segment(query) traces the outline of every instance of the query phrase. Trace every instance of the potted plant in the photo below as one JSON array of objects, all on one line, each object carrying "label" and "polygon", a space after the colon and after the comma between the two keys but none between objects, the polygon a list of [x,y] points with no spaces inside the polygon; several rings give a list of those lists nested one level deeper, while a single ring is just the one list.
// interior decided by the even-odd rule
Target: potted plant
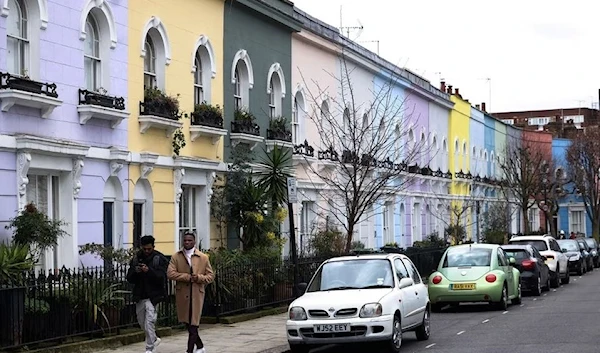
[{"label": "potted plant", "polygon": [[50,315],[50,304],[44,300],[27,297],[25,301],[25,311],[23,327],[23,342],[30,342],[42,340],[49,337],[48,332],[52,327]]},{"label": "potted plant", "polygon": [[256,119],[254,115],[248,111],[239,109],[234,112],[234,120],[232,123],[232,132],[237,133],[244,133],[258,136],[260,133],[260,127],[255,123]]},{"label": "potted plant", "polygon": [[101,87],[94,92],[90,92],[87,96],[89,104],[112,108],[115,104],[114,103],[114,97],[109,96],[107,90]]},{"label": "potted plant", "polygon": [[182,115],[179,110],[179,95],[173,97],[166,94],[158,88],[147,88],[144,92],[144,100],[141,107],[140,115],[154,115],[173,120],[179,120]]},{"label": "potted plant", "polygon": [[8,243],[2,242],[0,245],[0,312],[3,313],[0,317],[0,346],[5,345],[17,345],[22,343],[23,326],[25,307],[25,296],[26,292],[24,274],[30,271],[34,268],[34,263],[29,254],[29,248],[26,244]]},{"label": "potted plant", "polygon": [[40,94],[42,91],[43,83],[38,82],[31,80],[26,69],[25,68],[22,72],[21,76],[11,76],[8,80],[7,85],[12,89],[34,93]]},{"label": "potted plant", "polygon": [[267,135],[268,139],[276,140],[287,141],[291,142],[292,137],[290,132],[287,127],[287,120],[284,116],[280,116],[270,120],[268,133]]},{"label": "potted plant", "polygon": [[194,108],[194,112],[192,114],[191,125],[199,125],[212,127],[222,129],[223,127],[223,115],[221,107],[218,105],[212,105],[205,103],[200,104],[196,104]]}]

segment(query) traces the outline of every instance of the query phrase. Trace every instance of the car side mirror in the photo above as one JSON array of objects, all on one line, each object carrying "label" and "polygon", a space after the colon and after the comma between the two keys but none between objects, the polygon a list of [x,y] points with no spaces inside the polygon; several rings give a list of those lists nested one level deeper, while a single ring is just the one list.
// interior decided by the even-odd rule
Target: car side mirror
[{"label": "car side mirror", "polygon": [[542,255],[541,258],[544,262],[545,261],[547,260],[547,257]]},{"label": "car side mirror", "polygon": [[410,277],[408,278],[402,278],[399,283],[399,288],[402,289],[414,285],[414,281]]},{"label": "car side mirror", "polygon": [[307,287],[307,283],[306,283],[302,282],[304,283],[300,283],[297,285],[298,293],[300,294],[304,294],[306,291]]},{"label": "car side mirror", "polygon": [[560,250],[564,253],[568,252],[569,251],[565,248],[563,248]]},{"label": "car side mirror", "polygon": [[515,258],[514,257],[510,257],[509,260],[509,264],[512,266],[514,266],[516,262]]}]

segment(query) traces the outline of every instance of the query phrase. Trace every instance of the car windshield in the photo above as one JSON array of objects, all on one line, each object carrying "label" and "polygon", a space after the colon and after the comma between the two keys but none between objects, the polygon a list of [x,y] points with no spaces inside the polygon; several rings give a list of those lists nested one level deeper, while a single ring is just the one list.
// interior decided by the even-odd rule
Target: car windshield
[{"label": "car windshield", "polygon": [[446,255],[443,263],[443,267],[467,267],[490,266],[491,260],[492,249],[488,248],[479,248],[470,246],[468,247],[457,247],[449,249]]},{"label": "car windshield", "polygon": [[547,251],[548,249],[546,242],[543,240],[515,240],[510,242],[511,245],[518,244],[527,245],[531,245],[537,249],[539,251]]},{"label": "car windshield", "polygon": [[592,238],[586,238],[585,240],[589,247],[593,249],[597,248],[596,247],[595,240]]},{"label": "car windshield", "polygon": [[395,285],[390,261],[386,259],[354,259],[352,260],[333,261],[324,264],[315,275],[306,292],[314,292],[332,290],[359,289],[380,288],[391,288]]},{"label": "car windshield", "polygon": [[568,240],[559,240],[558,242],[561,249],[566,249],[567,251],[571,251],[576,252],[580,251],[580,249],[578,244],[576,241]]},{"label": "car windshield", "polygon": [[530,258],[530,254],[528,253],[526,249],[504,249],[505,253],[506,253],[508,258],[512,257],[516,260],[523,260],[528,259]]}]

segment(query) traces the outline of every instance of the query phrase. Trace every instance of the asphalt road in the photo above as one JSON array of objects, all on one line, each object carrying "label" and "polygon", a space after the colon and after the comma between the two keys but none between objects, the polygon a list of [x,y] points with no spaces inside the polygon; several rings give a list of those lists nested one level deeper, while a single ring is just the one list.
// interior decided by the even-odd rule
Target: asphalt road
[{"label": "asphalt road", "polygon": [[[600,269],[582,276],[571,276],[571,283],[546,292],[539,297],[525,295],[521,305],[512,305],[504,312],[491,309],[485,305],[464,305],[454,308],[447,308],[440,313],[433,313],[431,323],[431,336],[428,341],[418,342],[412,332],[403,334],[403,352],[462,353],[554,353],[576,352],[581,353],[600,353],[600,338],[598,327],[600,323]],[[351,347],[342,347],[334,346],[312,351],[311,353],[321,353],[378,352],[372,347],[367,346]]]}]

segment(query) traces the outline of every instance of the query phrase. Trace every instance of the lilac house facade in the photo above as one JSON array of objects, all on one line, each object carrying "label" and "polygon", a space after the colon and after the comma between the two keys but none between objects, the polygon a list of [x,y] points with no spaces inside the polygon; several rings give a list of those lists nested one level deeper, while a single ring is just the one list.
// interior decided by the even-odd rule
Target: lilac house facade
[{"label": "lilac house facade", "polygon": [[127,96],[128,47],[127,28],[127,0],[84,0],[78,1],[20,0],[2,0],[0,4],[0,201],[0,240],[10,238],[13,232],[3,228],[27,203],[32,202],[51,218],[64,220],[67,236],[59,240],[59,245],[44,255],[42,266],[47,269],[90,264],[94,259],[78,254],[79,246],[91,242],[118,245],[123,243],[123,236],[128,234],[127,213],[128,168],[127,129],[128,108],[125,104]]}]

